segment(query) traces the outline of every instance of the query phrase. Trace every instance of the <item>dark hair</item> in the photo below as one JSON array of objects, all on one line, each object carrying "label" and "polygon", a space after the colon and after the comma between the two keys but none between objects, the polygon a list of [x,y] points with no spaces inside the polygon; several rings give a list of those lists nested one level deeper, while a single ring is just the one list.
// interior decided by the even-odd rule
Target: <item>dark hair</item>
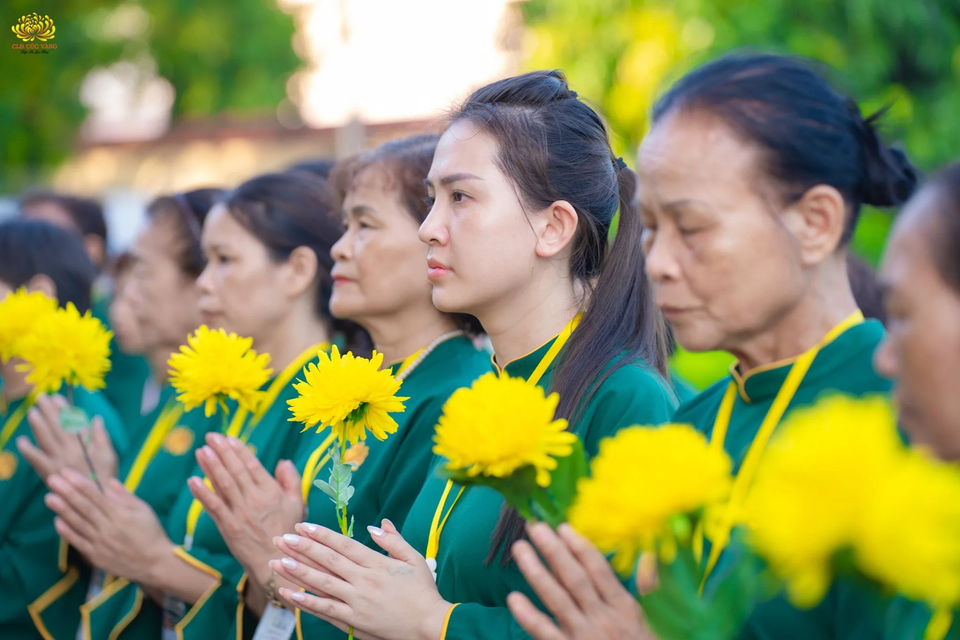
[{"label": "dark hair", "polygon": [[183,273],[195,279],[201,274],[206,264],[201,245],[201,228],[210,209],[225,192],[218,188],[203,188],[186,192],[159,196],[147,206],[147,216],[154,220],[167,220],[172,224],[177,237],[174,249],[177,256],[177,261]]},{"label": "dark hair", "polygon": [[369,338],[359,326],[351,322],[334,318],[330,312],[329,303],[332,292],[332,282],[330,273],[334,262],[329,252],[342,233],[339,219],[333,215],[334,196],[327,182],[317,176],[304,172],[289,172],[262,175],[248,180],[223,196],[221,200],[235,219],[252,233],[266,248],[271,258],[278,262],[286,260],[297,247],[306,246],[315,252],[318,261],[316,314],[335,332],[342,334],[346,339],[347,347],[358,354],[369,350]]},{"label": "dark hair", "polygon": [[69,302],[74,304],[81,314],[90,309],[91,287],[97,273],[96,268],[85,251],[82,240],[77,234],[45,221],[16,218],[0,223],[0,280],[15,289],[25,285],[36,275],[43,274],[52,280],[55,285],[59,305],[64,306]]},{"label": "dark hair", "polygon": [[286,171],[291,172],[300,171],[312,174],[324,179],[328,179],[335,164],[335,160],[323,159],[312,160],[300,162],[289,167]]},{"label": "dark hair", "polygon": [[702,112],[718,116],[736,132],[761,149],[765,156],[762,166],[777,183],[784,201],[789,204],[798,200],[813,186],[823,184],[836,188],[844,197],[849,211],[840,245],[846,246],[853,234],[862,204],[883,207],[897,206],[912,196],[918,181],[918,173],[901,150],[885,145],[877,132],[877,122],[885,109],[864,119],[856,102],[834,90],[805,60],[783,55],[734,53],[717,59],[690,72],[671,87],[655,104],[652,115],[654,125],[668,114],[680,111]]},{"label": "dark hair", "polygon": [[36,191],[25,194],[20,200],[20,210],[26,209],[31,205],[46,202],[53,202],[63,208],[68,214],[76,229],[82,236],[93,235],[100,237],[105,243],[107,239],[107,227],[101,205],[97,201],[46,191]]},{"label": "dark hair", "polygon": [[[560,394],[556,417],[568,419],[572,430],[584,406],[610,373],[639,356],[666,377],[666,350],[665,329],[646,277],[640,240],[641,228],[636,199],[636,177],[612,151],[607,129],[599,114],[577,97],[560,70],[533,72],[492,83],[476,91],[452,116],[452,123],[465,118],[494,137],[498,143],[497,164],[516,186],[523,208],[539,211],[562,199],[572,205],[580,218],[572,246],[571,275],[589,291],[588,303],[577,330],[572,334],[552,379],[550,391]],[[487,562],[492,562],[502,549],[501,564],[510,563],[510,544],[523,536],[523,520],[515,510],[505,508],[494,533]],[[617,235],[611,247],[608,242],[610,228],[618,209],[620,214]]]},{"label": "dark hair", "polygon": [[[354,186],[359,175],[370,166],[382,166],[386,171],[390,186],[395,186],[399,193],[401,201],[408,212],[417,222],[422,223],[430,212],[425,200],[428,194],[425,182],[431,166],[439,137],[435,134],[425,134],[387,142],[372,150],[348,158],[336,164],[330,178],[340,209],[347,194]],[[476,318],[468,314],[455,313],[449,314],[460,328],[473,336],[484,331]]]},{"label": "dark hair", "polygon": [[885,324],[886,317],[883,305],[883,294],[874,269],[866,262],[851,252],[846,257],[848,277],[855,301],[866,318],[874,318]]},{"label": "dark hair", "polygon": [[938,218],[939,229],[933,238],[933,247],[932,256],[938,271],[943,280],[960,293],[960,162],[955,162],[940,170],[931,181],[930,187],[937,189],[939,197]]}]

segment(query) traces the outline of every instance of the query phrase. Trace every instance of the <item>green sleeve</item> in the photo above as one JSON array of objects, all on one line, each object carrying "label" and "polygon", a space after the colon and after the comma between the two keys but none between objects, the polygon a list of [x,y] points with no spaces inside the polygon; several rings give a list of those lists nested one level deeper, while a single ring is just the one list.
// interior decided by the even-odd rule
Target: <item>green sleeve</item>
[{"label": "green sleeve", "polygon": [[474,603],[463,603],[456,606],[450,611],[449,616],[440,640],[485,640],[527,639],[531,637],[518,625],[507,607],[489,607]]},{"label": "green sleeve", "polygon": [[205,640],[231,627],[235,622],[239,607],[243,605],[238,593],[238,587],[245,574],[241,565],[231,555],[211,553],[203,549],[196,549],[188,552],[179,547],[175,552],[181,559],[215,578],[215,582],[207,592],[195,603],[190,607],[178,626],[182,633],[183,640]]}]

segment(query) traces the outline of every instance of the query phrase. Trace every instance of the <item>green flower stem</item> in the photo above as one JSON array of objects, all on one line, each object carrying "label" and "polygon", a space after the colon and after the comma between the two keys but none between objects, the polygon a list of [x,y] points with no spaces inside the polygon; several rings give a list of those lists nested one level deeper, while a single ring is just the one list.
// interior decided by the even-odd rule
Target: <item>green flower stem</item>
[{"label": "green flower stem", "polygon": [[[349,521],[347,515],[347,508],[345,504],[338,514],[338,519],[340,526],[342,535],[348,536],[349,528]],[[346,452],[346,441],[345,437],[340,440],[340,461],[343,462]],[[354,640],[354,627],[350,626],[348,628],[348,640]]]},{"label": "green flower stem", "polygon": [[[84,458],[90,472],[90,477],[96,484],[101,493],[106,493],[97,475],[85,441],[83,435],[79,431],[76,435],[80,444]],[[75,406],[72,386],[68,384],[66,387],[68,404],[72,407]]]}]

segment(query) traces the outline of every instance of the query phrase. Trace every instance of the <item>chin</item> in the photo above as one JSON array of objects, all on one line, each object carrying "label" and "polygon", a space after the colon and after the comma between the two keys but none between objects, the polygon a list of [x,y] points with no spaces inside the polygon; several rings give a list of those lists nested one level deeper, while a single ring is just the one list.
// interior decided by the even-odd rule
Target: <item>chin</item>
[{"label": "chin", "polygon": [[445,288],[434,286],[432,293],[432,301],[435,307],[440,311],[447,313],[463,313],[472,314],[473,305],[471,305],[455,292]]},{"label": "chin", "polygon": [[673,325],[673,334],[676,341],[684,350],[695,353],[708,352],[713,351],[722,350],[722,340],[712,332],[707,332],[694,325],[682,326],[684,325]]}]

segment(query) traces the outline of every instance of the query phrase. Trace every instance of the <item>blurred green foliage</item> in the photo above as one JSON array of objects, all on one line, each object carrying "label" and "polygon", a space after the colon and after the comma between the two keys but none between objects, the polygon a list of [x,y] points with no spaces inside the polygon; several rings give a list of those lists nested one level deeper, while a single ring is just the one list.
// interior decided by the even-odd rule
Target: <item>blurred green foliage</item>
[{"label": "blurred green foliage", "polygon": [[[527,27],[528,68],[564,68],[574,89],[603,109],[614,134],[616,150],[632,165],[636,148],[648,128],[648,113],[657,96],[684,72],[721,53],[739,48],[798,54],[822,61],[837,88],[856,97],[867,114],[891,104],[883,122],[888,139],[901,141],[912,160],[927,171],[960,156],[960,12],[958,0],[628,0],[530,0],[521,5]],[[681,351],[672,359],[675,370],[700,388],[725,375],[731,359],[723,354],[692,354]],[[852,247],[872,265],[879,259],[892,220],[889,213],[865,208]]]},{"label": "blurred green foliage", "polygon": [[[0,14],[0,31],[6,34],[0,65],[0,189],[12,191],[48,177],[49,171],[75,147],[78,128],[86,112],[80,101],[80,85],[90,71],[122,61],[154,60],[157,74],[171,82],[175,90],[174,117],[197,117],[223,112],[273,112],[286,94],[286,81],[300,63],[290,43],[294,31],[293,18],[279,10],[275,0],[44,0],[4,0]],[[9,46],[20,42],[10,29],[20,16],[35,11],[54,19],[56,51],[35,55],[23,54]]]}]

